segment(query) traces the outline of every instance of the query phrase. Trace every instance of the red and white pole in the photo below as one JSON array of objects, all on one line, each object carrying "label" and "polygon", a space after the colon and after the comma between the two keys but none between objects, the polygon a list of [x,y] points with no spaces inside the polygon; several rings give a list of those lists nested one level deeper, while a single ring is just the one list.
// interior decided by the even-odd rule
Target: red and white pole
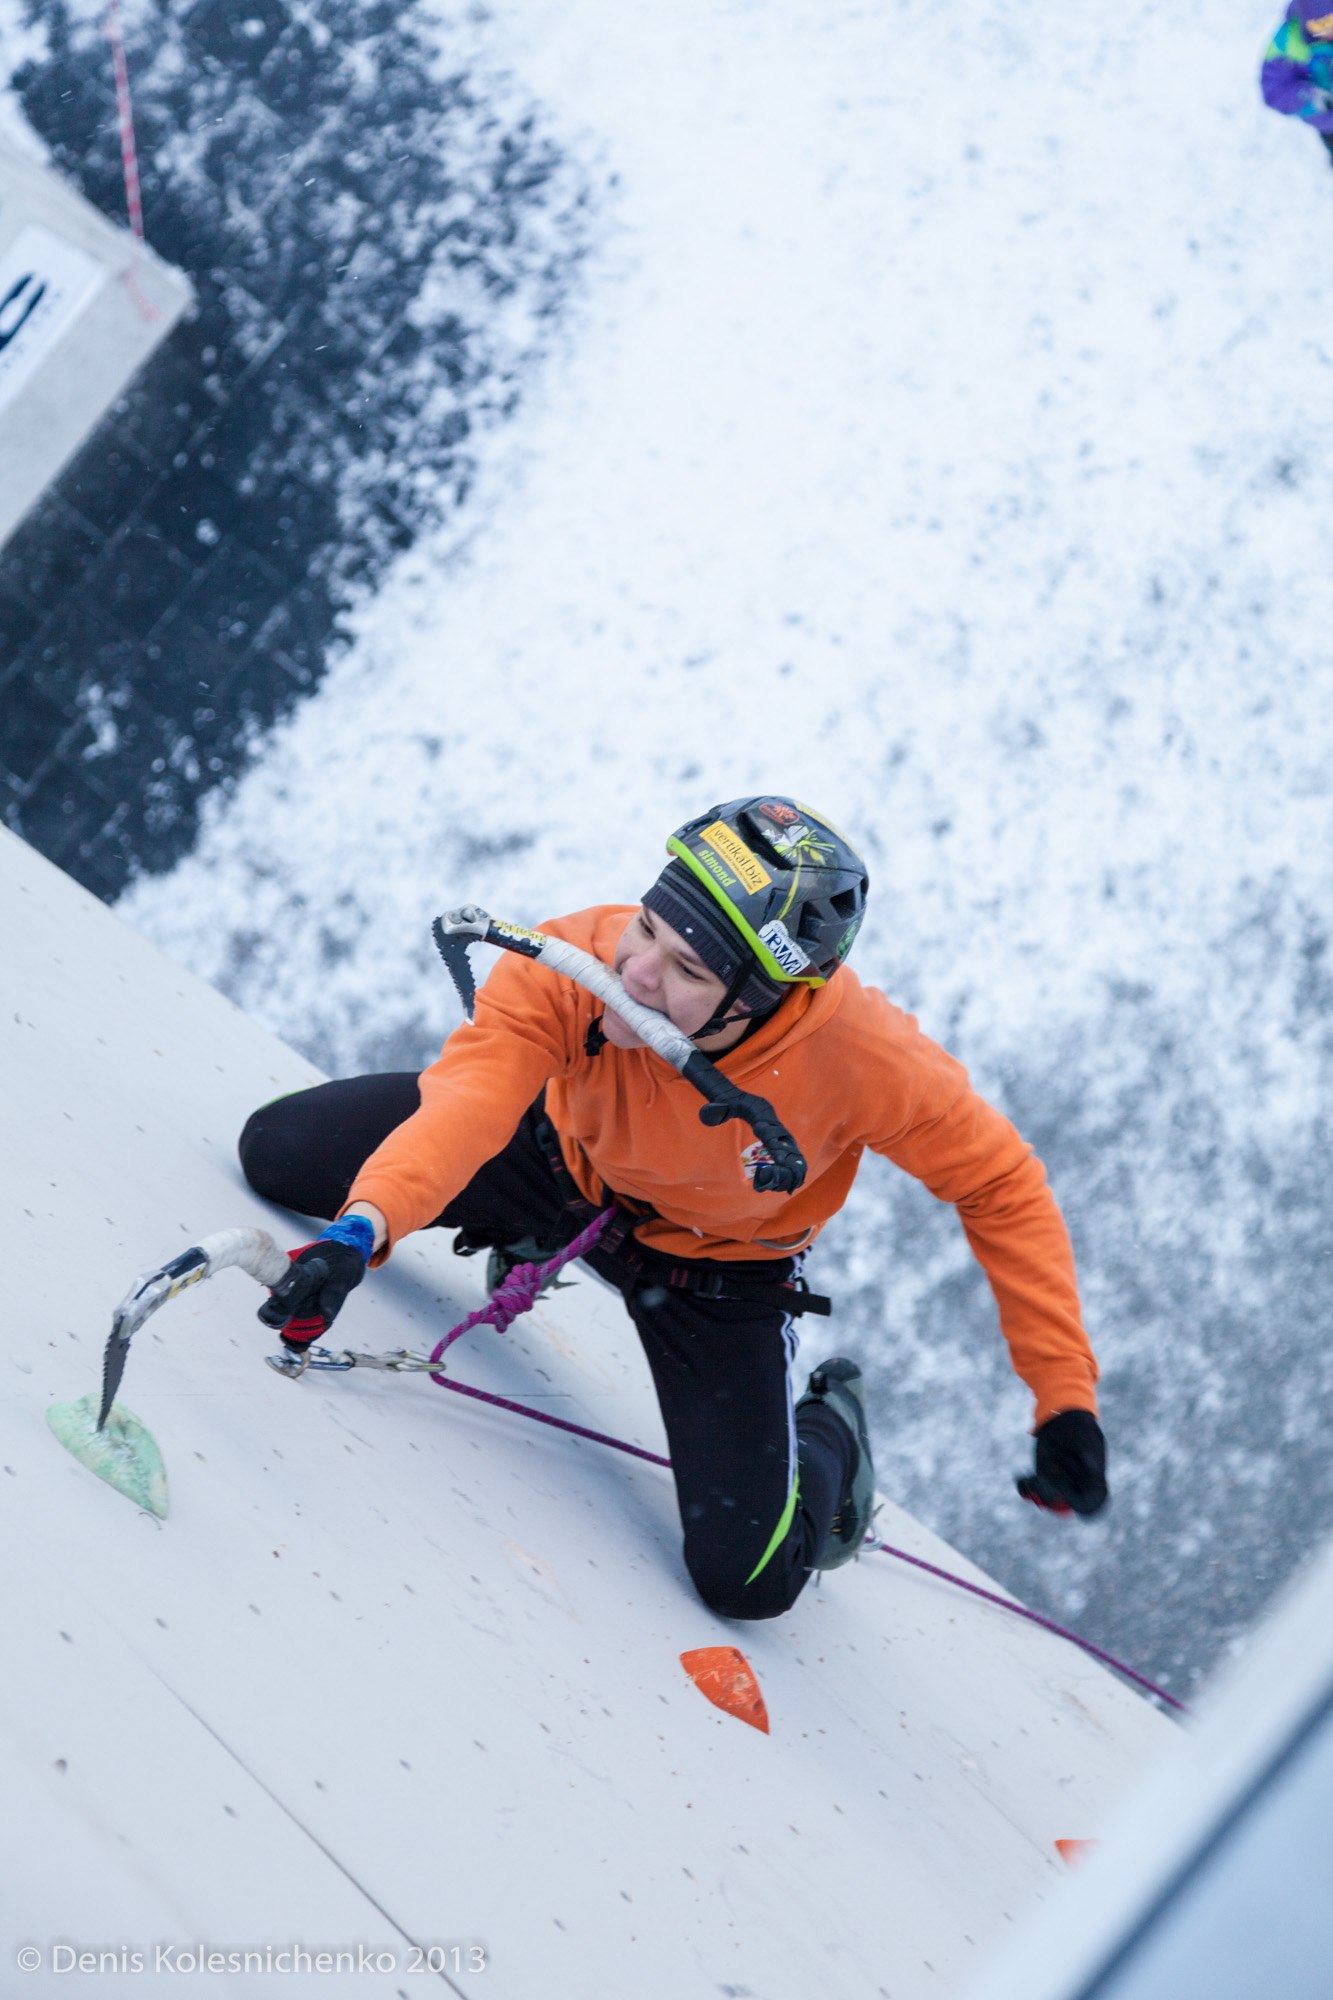
[{"label": "red and white pole", "polygon": [[111,45],[116,88],[122,160],[129,222],[134,236],[142,243],[144,236],[141,197],[128,69],[124,46],[120,31],[116,0],[108,0],[105,33]]}]

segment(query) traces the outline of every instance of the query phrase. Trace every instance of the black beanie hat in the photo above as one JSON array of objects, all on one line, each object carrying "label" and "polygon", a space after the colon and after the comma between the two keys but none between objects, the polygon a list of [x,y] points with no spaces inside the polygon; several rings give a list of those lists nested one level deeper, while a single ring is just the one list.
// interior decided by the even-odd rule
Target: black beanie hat
[{"label": "black beanie hat", "polygon": [[739,1013],[760,1017],[774,1011],[787,991],[766,977],[741,933],[730,923],[716,900],[681,861],[673,857],[640,900],[680,934],[709,970],[722,981],[727,990],[721,1012],[739,1001]]}]

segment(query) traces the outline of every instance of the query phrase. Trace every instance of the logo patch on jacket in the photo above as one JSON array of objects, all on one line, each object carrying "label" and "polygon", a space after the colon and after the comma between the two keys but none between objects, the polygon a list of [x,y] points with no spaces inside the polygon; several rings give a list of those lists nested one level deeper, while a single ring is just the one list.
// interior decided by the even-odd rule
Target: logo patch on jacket
[{"label": "logo patch on jacket", "polygon": [[756,1140],[743,1148],[741,1158],[744,1171],[748,1179],[753,1180],[756,1170],[760,1165],[772,1163],[773,1157],[762,1141]]}]

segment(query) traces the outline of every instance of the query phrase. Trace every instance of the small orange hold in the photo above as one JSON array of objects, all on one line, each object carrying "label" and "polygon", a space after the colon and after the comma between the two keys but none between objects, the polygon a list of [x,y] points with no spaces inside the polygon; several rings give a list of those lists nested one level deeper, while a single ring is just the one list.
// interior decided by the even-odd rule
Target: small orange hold
[{"label": "small orange hold", "polygon": [[1069,1867],[1075,1867],[1100,1844],[1096,1839],[1084,1839],[1057,1839],[1054,1844],[1061,1857]]},{"label": "small orange hold", "polygon": [[765,1704],[755,1675],[744,1655],[735,1646],[717,1646],[688,1651],[680,1656],[682,1665],[700,1691],[713,1704],[764,1733],[769,1733],[769,1723]]}]

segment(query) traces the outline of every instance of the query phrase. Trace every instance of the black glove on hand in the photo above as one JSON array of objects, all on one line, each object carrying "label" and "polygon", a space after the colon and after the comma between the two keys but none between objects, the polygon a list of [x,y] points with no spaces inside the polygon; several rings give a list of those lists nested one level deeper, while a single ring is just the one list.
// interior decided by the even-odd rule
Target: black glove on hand
[{"label": "black glove on hand", "polygon": [[1017,1478],[1016,1487],[1021,1497],[1050,1512],[1067,1515],[1071,1510],[1085,1517],[1095,1515],[1107,1502],[1105,1437],[1095,1417],[1087,1410],[1071,1409],[1053,1416],[1040,1426],[1035,1435],[1035,1473]]},{"label": "black glove on hand", "polygon": [[331,1225],[316,1241],[290,1253],[291,1269],[272,1291],[269,1300],[257,1309],[262,1324],[281,1331],[285,1346],[302,1352],[327,1332],[349,1293],[361,1282],[373,1247],[374,1231],[366,1217],[351,1217]]}]

